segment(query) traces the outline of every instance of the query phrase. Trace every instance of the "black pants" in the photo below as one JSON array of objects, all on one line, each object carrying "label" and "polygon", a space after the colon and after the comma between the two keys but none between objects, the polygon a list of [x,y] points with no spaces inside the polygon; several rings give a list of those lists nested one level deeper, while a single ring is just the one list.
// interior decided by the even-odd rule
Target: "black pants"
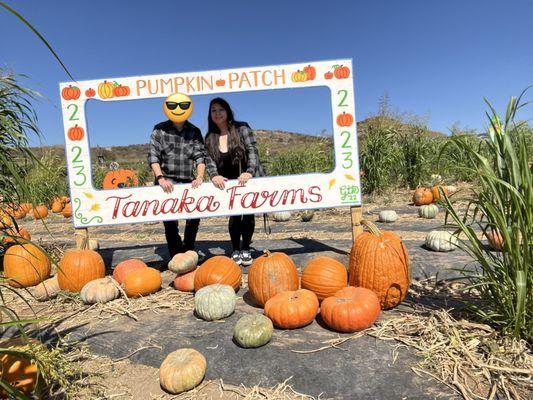
[{"label": "black pants", "polygon": [[[233,251],[240,250],[249,250],[253,235],[255,227],[255,215],[251,214],[251,215],[234,216],[230,216],[228,225],[230,236],[233,248]],[[241,236],[242,238],[242,246],[241,243]]]},{"label": "black pants", "polygon": [[[179,233],[178,221],[163,221],[165,230],[165,235],[168,247],[168,250],[171,258],[176,254],[195,249],[195,243],[197,234],[199,227],[200,219],[190,219],[185,222],[184,238],[183,241]],[[172,179],[173,183],[190,183],[192,180],[180,180]]]}]

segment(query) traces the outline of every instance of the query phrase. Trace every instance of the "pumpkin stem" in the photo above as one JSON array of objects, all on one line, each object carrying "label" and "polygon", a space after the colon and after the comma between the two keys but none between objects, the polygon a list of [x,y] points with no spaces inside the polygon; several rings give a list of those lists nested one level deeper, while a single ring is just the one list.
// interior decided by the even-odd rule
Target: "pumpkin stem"
[{"label": "pumpkin stem", "polygon": [[264,254],[266,257],[270,257],[271,255],[270,251],[267,249],[264,250]]},{"label": "pumpkin stem", "polygon": [[367,220],[361,220],[361,225],[365,226],[372,234],[377,236],[381,236],[383,235],[382,233],[376,225],[371,222]]}]

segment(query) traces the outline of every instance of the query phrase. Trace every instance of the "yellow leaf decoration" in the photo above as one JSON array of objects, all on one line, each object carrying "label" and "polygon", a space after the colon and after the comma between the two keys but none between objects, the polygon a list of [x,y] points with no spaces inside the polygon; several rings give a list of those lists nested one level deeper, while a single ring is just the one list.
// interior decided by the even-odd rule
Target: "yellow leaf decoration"
[{"label": "yellow leaf decoration", "polygon": [[88,198],[93,198],[93,195],[92,194],[88,192],[84,192],[84,195]]},{"label": "yellow leaf decoration", "polygon": [[350,180],[355,181],[355,178],[353,176],[349,174],[346,174],[344,175],[346,179]]},{"label": "yellow leaf decoration", "polygon": [[95,203],[91,206],[90,211],[98,211],[100,209],[100,205],[99,203]]},{"label": "yellow leaf decoration", "polygon": [[332,178],[329,182],[329,185],[328,190],[330,190],[334,185],[336,181],[337,180],[333,178],[333,180]]}]

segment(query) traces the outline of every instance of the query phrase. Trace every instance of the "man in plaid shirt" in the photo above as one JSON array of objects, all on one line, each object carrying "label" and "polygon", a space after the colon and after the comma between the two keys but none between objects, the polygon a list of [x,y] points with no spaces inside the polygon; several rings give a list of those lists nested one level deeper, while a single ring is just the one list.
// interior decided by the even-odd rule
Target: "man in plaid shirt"
[{"label": "man in plaid shirt", "polygon": [[[203,181],[205,169],[205,151],[203,138],[199,129],[187,120],[175,121],[169,119],[156,125],[152,131],[149,149],[148,162],[154,174],[156,183],[167,193],[172,192],[174,183],[192,183],[193,188],[200,186]],[[171,259],[175,254],[190,250],[194,250],[200,219],[188,219],[186,223],[183,243],[179,234],[178,221],[164,221],[165,233]],[[187,117],[192,113],[192,105],[190,101],[177,103],[170,102],[168,97],[163,107],[166,115],[172,117],[168,112],[168,108],[173,109],[179,107],[185,110],[190,108]],[[193,168],[196,163],[196,177],[193,179]]]}]

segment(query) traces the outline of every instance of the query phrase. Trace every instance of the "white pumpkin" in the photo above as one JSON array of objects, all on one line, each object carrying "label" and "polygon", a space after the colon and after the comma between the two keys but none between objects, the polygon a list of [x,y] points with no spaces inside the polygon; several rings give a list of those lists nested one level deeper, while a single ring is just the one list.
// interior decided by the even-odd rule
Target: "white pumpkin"
[{"label": "white pumpkin", "polygon": [[433,230],[426,236],[425,243],[426,247],[432,250],[440,252],[446,252],[455,250],[458,244],[458,238],[448,231]]},{"label": "white pumpkin", "polygon": [[272,213],[273,220],[277,222],[282,222],[289,221],[291,217],[291,215],[290,211],[283,211],[279,212],[276,212]]},{"label": "white pumpkin", "polygon": [[438,206],[434,204],[430,204],[428,205],[423,205],[419,207],[418,212],[420,217],[427,219],[434,219],[437,215],[439,211]]},{"label": "white pumpkin", "polygon": [[219,284],[214,284],[203,287],[195,293],[195,311],[198,316],[206,321],[210,321],[222,319],[232,314],[235,310],[236,298],[235,291],[232,286]]},{"label": "white pumpkin", "polygon": [[381,222],[390,223],[395,222],[398,218],[398,217],[397,213],[393,210],[384,210],[379,212],[379,221]]},{"label": "white pumpkin", "polygon": [[116,283],[110,277],[106,277],[93,280],[85,284],[81,290],[80,295],[81,300],[86,304],[105,303],[113,300],[119,297],[120,293]]},{"label": "white pumpkin", "polygon": [[31,293],[35,298],[36,300],[40,301],[44,301],[55,298],[60,291],[59,282],[58,284],[57,274],[55,276],[44,281],[39,284],[31,289]]}]

